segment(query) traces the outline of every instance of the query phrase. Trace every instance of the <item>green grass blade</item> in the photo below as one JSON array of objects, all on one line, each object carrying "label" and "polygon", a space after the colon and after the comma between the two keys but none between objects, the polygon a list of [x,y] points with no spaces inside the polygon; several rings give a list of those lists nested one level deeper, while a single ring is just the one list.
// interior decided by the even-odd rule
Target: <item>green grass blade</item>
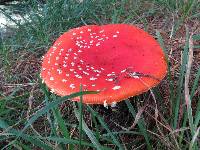
[{"label": "green grass blade", "polygon": [[[33,137],[29,135],[21,133],[21,132],[14,129],[11,129],[8,131],[7,132],[9,136],[11,135],[18,136],[16,137],[20,136],[22,139],[32,143],[33,144],[43,149],[47,149],[52,150],[54,149],[50,146],[46,144],[42,141],[36,137]],[[0,120],[0,128],[7,130],[5,129],[9,128],[9,126],[4,120]],[[10,145],[12,144],[9,144],[2,149],[5,149]]]},{"label": "green grass blade", "polygon": [[87,106],[93,116],[94,114],[95,118],[96,116],[98,120],[103,128],[106,129],[106,130],[110,136],[113,142],[117,147],[118,145],[118,149],[120,150],[123,150],[123,148],[120,143],[118,139],[116,139],[118,138],[114,136],[116,135],[112,134],[112,133],[107,125],[101,116],[88,105],[89,106]]},{"label": "green grass blade", "polygon": [[32,150],[32,148],[27,145],[20,143],[17,145],[22,146],[20,147],[24,150]]},{"label": "green grass blade", "polygon": [[[99,92],[89,91],[85,91],[83,92],[79,92],[68,95],[70,96],[65,96],[57,99],[59,100],[51,102],[50,103],[35,113],[33,117],[29,119],[27,124],[25,126],[21,131],[14,141],[13,142],[16,140],[17,140],[18,136],[19,138],[21,134],[32,124],[41,116],[48,112],[50,110],[56,107],[60,104],[67,100],[71,99],[75,97],[77,97],[84,94],[95,94]],[[12,142],[11,143],[12,145]]]},{"label": "green grass blade", "polygon": [[[55,108],[52,110],[56,121],[61,133],[65,139],[70,139],[70,134],[68,128],[66,126],[64,119],[63,120],[62,115],[59,109],[57,108]],[[73,145],[68,144],[70,145],[67,146],[69,150],[72,150],[73,149]],[[64,147],[66,146],[62,145],[60,146]]]},{"label": "green grass blade", "polygon": [[190,31],[186,30],[186,41],[183,53],[182,63],[180,71],[180,75],[179,77],[177,90],[176,94],[177,92],[176,98],[174,103],[175,103],[173,110],[174,117],[173,118],[173,125],[174,129],[176,129],[178,121],[179,111],[180,104],[181,102],[181,97],[184,84],[183,86],[183,84],[186,68],[187,61],[188,57],[189,41],[189,32]]},{"label": "green grass blade", "polygon": [[196,129],[198,125],[199,125],[200,121],[200,100],[198,100],[197,108],[195,116],[195,122],[194,123]]},{"label": "green grass blade", "polygon": [[162,37],[159,31],[156,31],[156,35],[159,43],[161,47],[164,51],[167,64],[168,69],[168,73],[167,75],[169,83],[170,93],[170,102],[172,106],[173,106],[175,94],[174,91],[174,82],[172,78],[172,75],[170,67],[170,63],[168,57],[167,53],[168,55],[168,53],[164,45],[164,42]]},{"label": "green grass blade", "polygon": [[198,82],[200,78],[200,68],[199,68],[196,75],[195,79],[192,85],[191,94],[190,93],[191,97],[191,101],[192,100],[196,90],[198,88],[199,84]]},{"label": "green grass blade", "polygon": [[[48,137],[42,138],[42,139],[55,142],[66,144],[77,145],[79,144],[79,140],[70,139],[68,138],[69,139],[57,137],[51,136],[52,137]],[[82,140],[82,144],[81,142],[82,146],[87,146],[92,148],[96,148],[95,147],[93,144],[86,142]]]},{"label": "green grass blade", "polygon": [[39,137],[33,137],[26,134],[22,134],[19,133],[21,132],[15,132],[17,133],[12,132],[17,136],[18,136],[20,134],[20,137],[24,140],[25,140],[43,149],[53,150],[52,146],[50,146],[46,144],[42,141],[39,139],[37,138]]},{"label": "green grass blade", "polygon": [[[61,133],[63,136],[63,137],[67,139],[70,138],[70,134],[67,127],[66,126],[65,120],[62,118],[62,115],[59,109],[60,108],[55,107],[57,108],[54,108],[52,109],[54,116],[59,128],[60,128]],[[53,97],[53,101],[57,101],[57,98],[54,94]],[[68,148],[71,149],[70,145]]]},{"label": "green grass blade", "polygon": [[65,123],[64,119],[63,119],[61,114],[58,108],[55,108],[54,110],[54,114],[56,121],[57,122],[62,134],[64,138],[70,138],[70,134],[65,124]]},{"label": "green grass blade", "polygon": [[[50,125],[51,133],[52,131],[51,135],[56,135],[56,129],[55,125],[52,120],[51,117],[52,119],[51,114],[48,110],[47,112],[47,119]],[[47,87],[43,84],[41,84],[42,89],[45,95],[45,96],[44,100],[46,105],[48,105],[49,104],[50,96],[49,94],[51,93],[47,90]]]},{"label": "green grass blade", "polygon": [[[89,129],[89,128],[85,122],[86,121],[82,120],[82,127],[84,131],[89,138],[91,142],[92,142],[96,149],[101,150],[102,148],[101,144],[99,142],[95,136],[94,137],[93,131]],[[77,109],[75,103],[74,104],[74,111],[75,115],[79,122],[80,122],[80,113]]]},{"label": "green grass blade", "polygon": [[[99,123],[98,123],[97,118],[91,113],[91,119],[92,119],[92,121],[94,123],[94,128],[95,128],[95,135],[98,140],[100,140],[101,134],[100,133],[101,132]],[[87,106],[87,110],[89,111]],[[87,105],[88,106],[88,105]]]},{"label": "green grass blade", "polygon": [[195,34],[192,36],[193,40],[197,40],[196,41],[200,40],[200,34]]},{"label": "green grass blade", "polygon": [[[81,150],[82,136],[82,128],[83,114],[83,105],[82,100],[83,102],[83,97],[84,96],[80,95],[80,102],[78,102],[79,110],[80,114],[79,119],[79,149]],[[80,87],[80,92],[82,92],[82,84]]]},{"label": "green grass blade", "polygon": [[[128,131],[124,130],[123,131],[113,132],[111,132],[111,134],[115,135],[122,134],[129,134],[140,135],[144,135],[140,132],[132,131]],[[110,133],[105,133],[106,134],[102,134],[102,136],[110,136]]]}]

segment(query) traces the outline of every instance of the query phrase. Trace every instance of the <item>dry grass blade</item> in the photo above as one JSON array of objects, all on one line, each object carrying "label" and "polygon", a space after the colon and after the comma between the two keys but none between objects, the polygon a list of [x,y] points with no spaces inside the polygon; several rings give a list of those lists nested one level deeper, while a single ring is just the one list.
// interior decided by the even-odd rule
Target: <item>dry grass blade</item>
[{"label": "dry grass blade", "polygon": [[189,48],[188,59],[188,63],[186,67],[187,67],[187,70],[185,76],[185,99],[187,107],[188,107],[190,102],[189,87],[188,88],[190,73],[191,67],[193,59],[193,45],[192,36],[190,36],[189,43]]},{"label": "dry grass blade", "polygon": [[189,150],[192,150],[193,148],[193,144],[194,146],[195,141],[197,141],[200,129],[200,126],[199,126],[194,135],[190,144]]},{"label": "dry grass blade", "polygon": [[[30,115],[32,108],[33,110],[32,106],[34,98],[33,95],[33,89],[30,93],[30,95],[28,99],[28,108],[26,116],[26,120],[28,121],[29,120],[31,116]],[[36,131],[32,124],[30,126],[35,133],[39,136],[41,137],[40,133],[38,131],[37,133],[37,129]]]},{"label": "dry grass blade", "polygon": [[192,64],[193,58],[193,45],[192,34],[189,39],[189,47],[188,58],[188,62],[186,67],[185,82],[185,102],[187,107],[187,111],[188,115],[190,128],[192,132],[192,135],[194,135],[193,119],[192,114],[191,102],[189,90],[189,85],[188,87],[189,82],[190,72]]},{"label": "dry grass blade", "polygon": [[130,130],[131,130],[135,128],[135,126],[138,122],[141,117],[141,116],[145,109],[147,105],[148,104],[144,105],[144,106],[140,108],[135,117],[135,119],[132,125],[130,125],[132,126],[127,129]]}]

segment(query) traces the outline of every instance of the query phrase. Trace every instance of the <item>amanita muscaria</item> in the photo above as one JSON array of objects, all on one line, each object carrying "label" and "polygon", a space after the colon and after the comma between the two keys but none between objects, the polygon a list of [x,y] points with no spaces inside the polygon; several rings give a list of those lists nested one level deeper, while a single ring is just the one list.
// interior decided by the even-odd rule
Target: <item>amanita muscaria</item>
[{"label": "amanita muscaria", "polygon": [[[86,95],[83,96],[83,103],[92,104],[112,104],[142,93],[157,85],[166,75],[167,66],[163,51],[160,46],[154,38],[143,30],[132,25],[122,24],[111,24],[102,26],[92,25],[83,26],[78,28],[72,29],[60,36],[46,54],[43,59],[41,75],[42,79],[51,90],[53,92],[61,96],[65,96],[75,92],[80,91],[80,86],[81,84],[84,91],[99,91],[99,93]],[[80,97],[78,97],[73,100],[78,101]]]}]

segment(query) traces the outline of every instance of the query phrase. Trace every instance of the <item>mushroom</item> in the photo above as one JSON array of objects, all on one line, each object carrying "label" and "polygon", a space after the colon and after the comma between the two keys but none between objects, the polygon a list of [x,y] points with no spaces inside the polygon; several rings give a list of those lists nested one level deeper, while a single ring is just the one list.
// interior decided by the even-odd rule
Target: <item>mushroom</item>
[{"label": "mushroom", "polygon": [[[84,95],[83,103],[92,104],[114,105],[115,103],[147,91],[158,84],[165,77],[167,70],[167,66],[163,51],[155,39],[150,35],[144,31],[132,25],[122,24],[110,24],[101,26],[93,25],[88,25],[72,29],[62,35],[58,38],[50,49],[45,55],[43,59],[41,74],[41,77],[46,84],[51,90],[53,92],[61,96],[65,96],[74,92],[78,92],[80,88],[81,84],[84,91],[99,91],[99,93],[95,94]],[[79,96],[73,100],[79,101]]]}]

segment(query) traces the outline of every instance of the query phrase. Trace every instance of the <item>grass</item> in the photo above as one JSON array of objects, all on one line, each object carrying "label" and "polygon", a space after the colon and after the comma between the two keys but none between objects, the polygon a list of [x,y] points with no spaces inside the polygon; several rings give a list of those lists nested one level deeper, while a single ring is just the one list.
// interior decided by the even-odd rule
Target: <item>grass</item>
[{"label": "grass", "polygon": [[[71,149],[173,149],[199,149],[200,145],[199,139],[200,121],[200,91],[199,87],[200,79],[200,61],[198,52],[200,47],[200,30],[199,26],[200,14],[200,3],[196,0],[180,1],[166,0],[135,1],[125,0],[102,0],[96,1],[84,0],[82,3],[74,0],[46,0],[45,4],[37,0],[23,2],[19,4],[8,6],[11,10],[21,15],[25,19],[24,24],[14,19],[1,8],[0,11],[16,24],[16,27],[7,27],[12,32],[11,36],[1,36],[0,50],[0,137],[1,149]],[[55,39],[64,32],[72,28],[88,24],[107,24],[110,23],[125,23],[134,24],[145,30],[154,36],[159,42],[165,53],[168,66],[168,73],[166,77],[159,86],[144,94],[119,103],[115,109],[107,109],[102,106],[93,106],[76,103],[70,101],[71,98],[79,96],[84,100],[84,94],[89,94],[94,92],[78,92],[62,98],[55,95],[49,92],[45,85],[41,83],[39,76],[41,57],[52,44]]]}]

